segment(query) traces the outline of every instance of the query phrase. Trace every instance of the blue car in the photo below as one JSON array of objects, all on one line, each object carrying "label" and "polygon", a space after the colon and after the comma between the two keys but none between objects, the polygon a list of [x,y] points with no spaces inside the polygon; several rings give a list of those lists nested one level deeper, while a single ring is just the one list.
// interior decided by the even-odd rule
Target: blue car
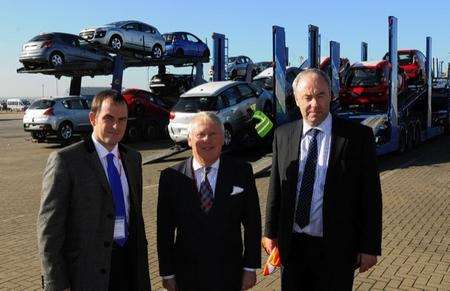
[{"label": "blue car", "polygon": [[206,58],[210,56],[210,52],[208,46],[196,36],[190,33],[186,32],[172,32],[163,34],[163,38],[165,39],[165,50],[166,56],[181,57],[204,57]]}]

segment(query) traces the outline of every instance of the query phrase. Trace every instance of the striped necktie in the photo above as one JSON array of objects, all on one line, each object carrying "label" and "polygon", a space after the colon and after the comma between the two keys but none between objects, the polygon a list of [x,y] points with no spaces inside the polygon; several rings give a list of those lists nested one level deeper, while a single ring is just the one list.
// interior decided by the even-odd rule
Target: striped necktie
[{"label": "striped necktie", "polygon": [[208,179],[208,175],[211,169],[211,167],[205,167],[204,170],[204,180],[201,182],[200,189],[201,209],[206,213],[208,213],[212,206],[213,202],[213,191],[210,184]]}]

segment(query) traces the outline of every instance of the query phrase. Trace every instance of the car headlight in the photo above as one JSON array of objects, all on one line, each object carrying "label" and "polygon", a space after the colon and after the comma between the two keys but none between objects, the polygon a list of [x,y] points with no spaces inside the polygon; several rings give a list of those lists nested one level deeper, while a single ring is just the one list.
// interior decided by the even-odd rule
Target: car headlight
[{"label": "car headlight", "polygon": [[95,38],[102,38],[106,35],[106,31],[102,30],[98,30],[100,31],[96,31],[95,34]]}]

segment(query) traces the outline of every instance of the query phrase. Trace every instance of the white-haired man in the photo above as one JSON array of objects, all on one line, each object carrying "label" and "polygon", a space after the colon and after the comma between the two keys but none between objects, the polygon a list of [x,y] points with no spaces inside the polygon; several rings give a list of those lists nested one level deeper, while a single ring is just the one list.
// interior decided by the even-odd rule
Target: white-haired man
[{"label": "white-haired man", "polygon": [[[177,165],[166,169],[161,173],[159,185],[157,220],[157,240],[160,274],[163,278],[163,286],[169,290],[221,291],[246,290],[254,286],[256,282],[255,269],[260,268],[260,252],[261,222],[258,196],[251,166],[247,163],[237,161],[229,157],[221,156],[221,150],[224,140],[224,132],[222,123],[214,113],[201,112],[195,116],[189,126],[188,142],[192,149],[192,157]],[[244,242],[241,235],[241,224],[244,230]]]}]

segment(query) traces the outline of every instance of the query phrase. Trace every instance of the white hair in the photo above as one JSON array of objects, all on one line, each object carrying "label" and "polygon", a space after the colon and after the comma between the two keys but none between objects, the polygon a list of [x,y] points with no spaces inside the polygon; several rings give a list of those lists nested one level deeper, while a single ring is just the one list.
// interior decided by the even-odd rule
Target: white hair
[{"label": "white hair", "polygon": [[292,88],[293,86],[294,93],[294,95],[297,90],[297,87],[302,79],[306,76],[310,74],[312,74],[321,77],[326,84],[328,88],[328,91],[331,95],[331,82],[329,76],[323,71],[319,69],[315,68],[310,68],[302,71],[297,75],[293,82]]},{"label": "white hair", "polygon": [[188,126],[188,135],[190,135],[195,129],[197,125],[199,120],[208,120],[212,122],[220,128],[221,130],[222,135],[224,135],[224,126],[222,122],[216,114],[212,112],[199,112],[192,118]]}]

